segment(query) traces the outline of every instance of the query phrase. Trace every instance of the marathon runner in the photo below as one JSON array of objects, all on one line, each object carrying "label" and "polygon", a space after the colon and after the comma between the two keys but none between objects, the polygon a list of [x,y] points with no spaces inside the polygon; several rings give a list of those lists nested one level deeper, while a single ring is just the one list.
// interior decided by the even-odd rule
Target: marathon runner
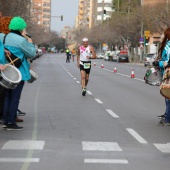
[{"label": "marathon runner", "polygon": [[96,54],[93,47],[92,46],[88,44],[88,37],[87,39],[86,37],[82,39],[82,45],[79,47],[77,57],[77,67],[80,68],[81,78],[82,91],[82,95],[85,96],[86,94],[86,89],[89,79],[90,72],[91,68],[91,59],[96,59]]}]

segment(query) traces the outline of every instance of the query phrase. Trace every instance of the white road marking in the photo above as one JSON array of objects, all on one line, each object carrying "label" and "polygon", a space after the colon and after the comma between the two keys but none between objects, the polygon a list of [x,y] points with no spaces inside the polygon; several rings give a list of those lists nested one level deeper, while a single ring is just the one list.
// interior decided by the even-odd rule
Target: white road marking
[{"label": "white road marking", "polygon": [[94,95],[89,91],[86,92],[90,95]]},{"label": "white road marking", "polygon": [[95,99],[99,104],[103,104],[103,102],[99,99],[95,98]]},{"label": "white road marking", "polygon": [[118,159],[84,159],[84,163],[103,163],[110,164],[108,163],[115,164],[129,164],[128,160]]},{"label": "white road marking", "polygon": [[42,150],[44,147],[45,141],[35,141],[29,140],[31,141],[27,140],[29,141],[25,140],[8,140],[10,141],[6,142],[2,148],[3,150],[8,149],[24,150]]},{"label": "white road marking", "polygon": [[119,118],[119,116],[114,113],[111,109],[106,109],[106,110],[111,116],[115,118]]},{"label": "white road marking", "polygon": [[125,75],[120,73],[116,73],[116,74],[126,77],[130,78],[132,76]]},{"label": "white road marking", "polygon": [[[131,78],[131,76],[119,73],[115,73],[117,74],[125,77]],[[144,80],[137,78],[133,78],[133,79],[144,82]],[[114,72],[112,70],[106,69],[102,69],[107,71],[110,72]],[[98,68],[100,68],[99,66]],[[145,71],[145,70],[144,69],[144,71]]]},{"label": "white road marking", "polygon": [[79,84],[81,83],[79,81],[75,81]]},{"label": "white road marking", "polygon": [[135,139],[139,141],[139,143],[145,144],[149,143],[147,141],[140,136],[137,132],[132,129],[128,128],[125,129],[135,138]]},{"label": "white road marking", "polygon": [[76,78],[72,78],[75,80],[76,80]]},{"label": "white road marking", "polygon": [[109,72],[114,72],[108,69],[103,69]]},{"label": "white road marking", "polygon": [[38,158],[0,158],[0,162],[33,162],[34,163],[39,162],[40,159]]},{"label": "white road marking", "polygon": [[114,142],[93,142],[83,141],[82,144],[83,150],[86,151],[121,151],[123,150],[119,147],[118,143]]},{"label": "white road marking", "polygon": [[155,147],[159,150],[164,153],[170,153],[170,144],[169,143],[167,144],[154,144]]}]

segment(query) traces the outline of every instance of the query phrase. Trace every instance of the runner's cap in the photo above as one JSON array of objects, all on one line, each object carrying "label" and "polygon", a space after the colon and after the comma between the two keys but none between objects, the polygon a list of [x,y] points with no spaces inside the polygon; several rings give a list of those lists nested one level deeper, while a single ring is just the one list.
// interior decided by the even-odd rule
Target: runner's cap
[{"label": "runner's cap", "polygon": [[85,37],[81,40],[84,42],[87,42],[88,40],[89,39]]}]

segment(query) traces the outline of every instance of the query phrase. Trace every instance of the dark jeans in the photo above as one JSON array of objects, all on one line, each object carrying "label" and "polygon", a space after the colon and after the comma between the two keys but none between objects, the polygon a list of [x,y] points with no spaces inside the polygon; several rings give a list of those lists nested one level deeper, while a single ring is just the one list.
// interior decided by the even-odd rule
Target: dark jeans
[{"label": "dark jeans", "polygon": [[67,55],[66,62],[70,62],[70,55]]},{"label": "dark jeans", "polygon": [[170,123],[170,100],[166,99],[165,100],[166,106],[165,117],[165,121]]},{"label": "dark jeans", "polygon": [[6,89],[0,85],[0,119],[2,119],[3,115],[3,111],[5,99]]},{"label": "dark jeans", "polygon": [[21,81],[20,84],[18,84],[16,88],[11,90],[12,89],[7,90],[6,93],[5,101],[4,105],[3,114],[3,121],[6,125],[8,123],[12,124],[15,123],[16,115],[19,104],[19,102],[22,90],[24,85],[24,81]]}]

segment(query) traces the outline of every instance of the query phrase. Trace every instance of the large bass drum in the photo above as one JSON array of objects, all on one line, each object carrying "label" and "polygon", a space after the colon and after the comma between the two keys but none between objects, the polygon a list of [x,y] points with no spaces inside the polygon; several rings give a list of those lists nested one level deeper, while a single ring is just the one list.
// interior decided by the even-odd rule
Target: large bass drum
[{"label": "large bass drum", "polygon": [[0,71],[0,85],[8,89],[14,89],[21,81],[22,77],[20,72],[15,66],[8,64],[6,68],[4,69],[6,70]]},{"label": "large bass drum", "polygon": [[151,85],[155,86],[159,86],[161,84],[163,76],[160,70],[153,68],[149,68],[146,72],[145,76],[144,77],[145,83]]}]

